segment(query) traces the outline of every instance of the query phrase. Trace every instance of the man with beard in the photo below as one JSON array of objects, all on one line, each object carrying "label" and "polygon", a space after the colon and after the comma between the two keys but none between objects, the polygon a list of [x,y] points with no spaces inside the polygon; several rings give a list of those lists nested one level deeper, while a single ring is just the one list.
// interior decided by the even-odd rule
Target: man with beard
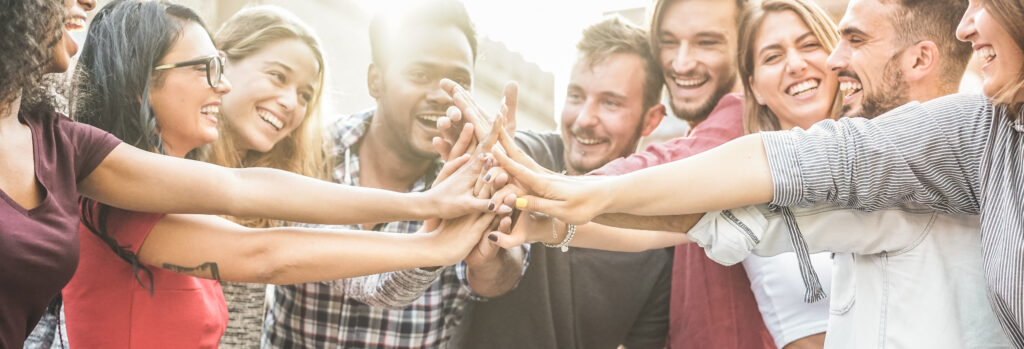
[{"label": "man with beard", "polygon": [[[530,265],[517,288],[504,295],[471,305],[452,340],[451,347],[458,348],[617,348],[620,344],[630,348],[663,348],[668,327],[668,310],[670,291],[671,252],[664,249],[633,253],[574,248],[563,252],[536,243],[531,247]],[[649,135],[665,116],[665,107],[659,103],[663,83],[658,62],[651,56],[650,43],[646,31],[613,16],[589,27],[577,45],[578,58],[572,71],[561,116],[561,132],[517,132],[516,143],[529,156],[549,170],[574,175],[582,175],[612,160],[635,152],[641,137]],[[549,237],[554,226],[550,220],[527,220],[531,226],[522,228],[546,232]]]},{"label": "man with beard", "polygon": [[[829,328],[826,346],[832,348],[897,347],[903,346],[957,348],[1008,347],[1009,343],[987,301],[982,268],[979,216],[941,214],[926,208],[909,206],[869,212],[841,209],[833,205],[792,208],[792,222],[764,205],[710,213],[690,232],[691,239],[713,243],[703,244],[712,258],[730,263],[753,250],[766,255],[797,249],[835,252]],[[841,40],[828,59],[829,67],[839,74],[844,116],[873,118],[901,105],[914,101],[923,102],[956,92],[971,54],[971,46],[951,35],[968,4],[965,0],[896,1],[852,0],[840,24]],[[760,242],[743,247],[730,243],[723,236],[754,235]],[[807,243],[803,247],[789,240],[791,229],[798,229]],[[936,307],[935,304],[957,304],[953,307]],[[748,227],[745,232],[738,231],[738,226]],[[715,223],[742,222],[736,225]]]}]

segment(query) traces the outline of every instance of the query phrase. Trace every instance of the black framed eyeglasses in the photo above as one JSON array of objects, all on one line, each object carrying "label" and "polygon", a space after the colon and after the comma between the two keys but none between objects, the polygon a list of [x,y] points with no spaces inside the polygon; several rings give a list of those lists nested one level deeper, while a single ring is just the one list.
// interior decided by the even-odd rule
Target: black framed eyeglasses
[{"label": "black framed eyeglasses", "polygon": [[176,63],[166,64],[154,67],[154,71],[160,71],[183,67],[205,64],[206,68],[207,82],[213,88],[217,88],[221,82],[225,61],[224,56],[216,55],[209,56],[187,61]]}]

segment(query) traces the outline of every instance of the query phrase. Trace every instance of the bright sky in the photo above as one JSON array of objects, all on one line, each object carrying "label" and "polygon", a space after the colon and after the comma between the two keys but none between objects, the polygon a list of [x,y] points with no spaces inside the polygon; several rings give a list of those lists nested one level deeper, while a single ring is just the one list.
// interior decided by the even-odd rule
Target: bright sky
[{"label": "bright sky", "polygon": [[[568,77],[575,59],[575,45],[585,27],[597,21],[607,12],[648,6],[654,0],[519,0],[515,1],[499,0],[463,0],[475,24],[480,35],[504,43],[510,50],[521,53],[525,59],[537,64],[544,70],[554,74],[555,82],[555,113],[559,112],[562,104],[564,87],[568,84]],[[383,8],[394,8],[409,0],[365,0],[360,3],[367,9],[373,11]],[[645,26],[644,22],[635,24]]]}]

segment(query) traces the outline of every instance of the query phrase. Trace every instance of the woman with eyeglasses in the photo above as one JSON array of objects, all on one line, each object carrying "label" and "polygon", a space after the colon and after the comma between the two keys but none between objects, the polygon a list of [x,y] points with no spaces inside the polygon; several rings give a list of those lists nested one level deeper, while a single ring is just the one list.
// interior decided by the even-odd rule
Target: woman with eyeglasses
[{"label": "woman with eyeglasses", "polygon": [[[484,210],[487,202],[468,195],[481,163],[464,159],[445,169],[452,177],[427,193],[416,196],[335,185],[271,169],[228,169],[179,158],[216,138],[216,108],[231,85],[215,73],[221,63],[205,29],[190,9],[157,1],[114,1],[101,13],[91,34],[89,53],[80,61],[82,86],[91,87],[75,95],[73,107],[84,121],[104,127],[133,147],[92,126],[74,122],[56,112],[51,92],[38,83],[44,73],[65,71],[78,46],[66,31],[81,29],[93,0],[67,0],[64,9],[52,0],[5,0],[0,16],[0,187],[0,266],[0,347],[19,348],[47,305],[71,278],[79,259],[79,234],[93,238],[81,242],[83,255],[112,257],[116,264],[82,264],[77,281],[88,282],[96,289],[77,283],[66,289],[69,331],[80,324],[98,329],[73,345],[88,347],[214,346],[223,328],[223,301],[215,284],[170,271],[222,280],[285,283],[325,280],[425,266],[449,265],[461,259],[480,239],[460,232],[484,230],[493,218],[475,212]],[[154,212],[211,213],[333,224],[445,217],[453,219],[434,224],[429,233],[397,236],[368,233],[285,228],[252,230],[213,216],[145,214],[124,209]],[[85,195],[83,220],[80,232],[79,195]],[[95,306],[99,311],[81,313],[72,306]],[[106,300],[80,302],[75,299],[94,296]],[[123,302],[134,302],[129,312]]]}]

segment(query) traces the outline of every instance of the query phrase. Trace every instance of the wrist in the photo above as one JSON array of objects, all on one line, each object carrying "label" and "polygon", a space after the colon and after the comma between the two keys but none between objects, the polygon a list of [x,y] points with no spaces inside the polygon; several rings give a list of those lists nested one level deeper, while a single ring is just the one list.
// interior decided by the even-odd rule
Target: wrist
[{"label": "wrist", "polygon": [[414,220],[427,220],[427,219],[439,217],[435,212],[431,212],[432,209],[437,207],[434,198],[426,192],[416,192],[407,194],[412,196],[411,204],[407,203],[401,205],[409,208],[409,213]]}]

